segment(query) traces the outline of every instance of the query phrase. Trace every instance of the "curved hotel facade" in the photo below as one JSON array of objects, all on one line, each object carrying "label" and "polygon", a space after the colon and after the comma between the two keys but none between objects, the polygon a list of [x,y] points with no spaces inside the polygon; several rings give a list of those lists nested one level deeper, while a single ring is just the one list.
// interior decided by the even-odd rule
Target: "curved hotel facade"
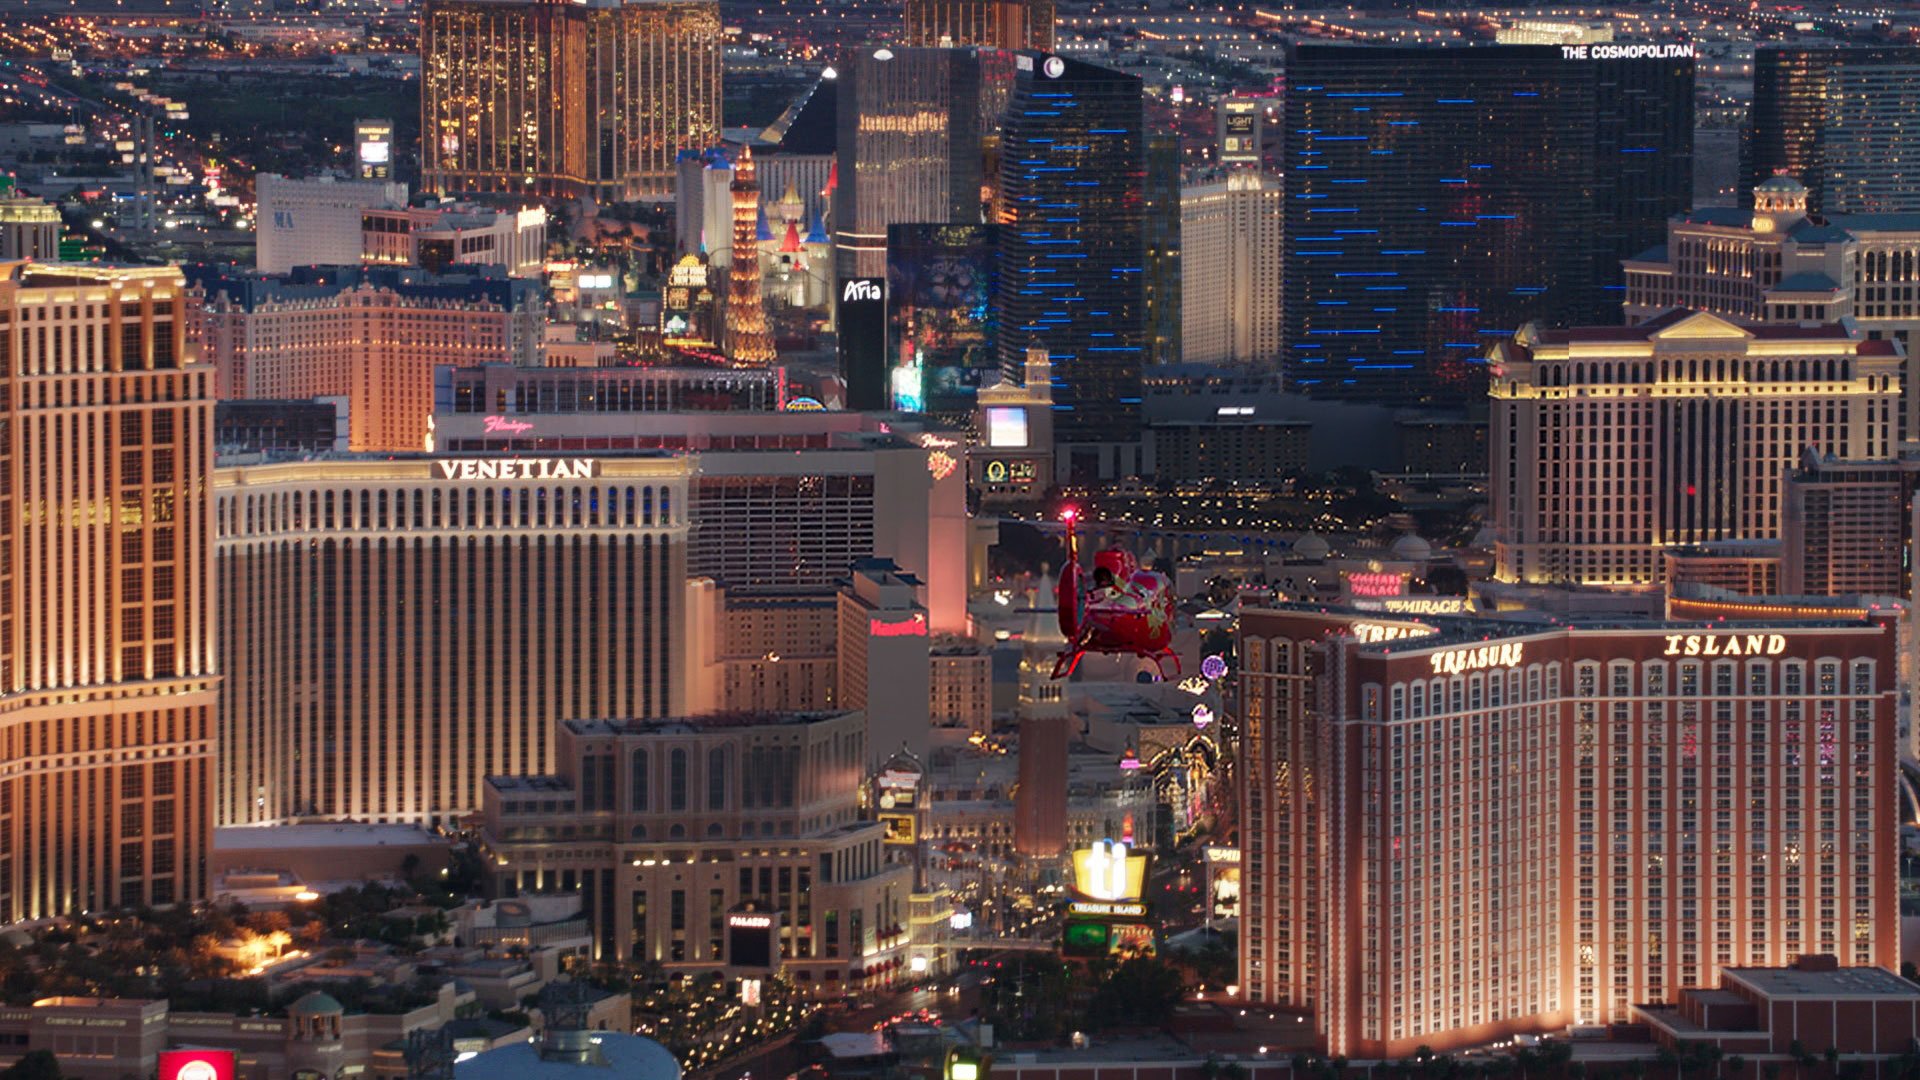
[{"label": "curved hotel facade", "polygon": [[682,715],[687,692],[681,664],[690,459],[641,454],[539,458],[355,457],[223,467],[214,476],[221,667],[232,675],[223,696],[214,815],[216,825],[270,823],[303,816],[443,824],[479,811],[484,777],[553,773],[553,730],[572,717]]}]

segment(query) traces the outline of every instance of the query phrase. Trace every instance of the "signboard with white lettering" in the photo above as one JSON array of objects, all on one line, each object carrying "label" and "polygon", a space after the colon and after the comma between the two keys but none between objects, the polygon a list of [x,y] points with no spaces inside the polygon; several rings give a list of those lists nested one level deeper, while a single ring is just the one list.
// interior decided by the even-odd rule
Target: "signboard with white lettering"
[{"label": "signboard with white lettering", "polygon": [[539,458],[502,460],[476,459],[442,460],[434,462],[439,478],[449,481],[583,479],[599,476],[599,461],[592,458]]}]

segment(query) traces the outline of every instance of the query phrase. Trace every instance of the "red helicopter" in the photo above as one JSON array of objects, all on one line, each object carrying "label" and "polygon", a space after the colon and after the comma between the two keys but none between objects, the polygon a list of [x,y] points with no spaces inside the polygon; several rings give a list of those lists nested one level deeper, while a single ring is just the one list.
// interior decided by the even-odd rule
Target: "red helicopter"
[{"label": "red helicopter", "polygon": [[1055,679],[1069,678],[1087,651],[1115,655],[1129,654],[1154,661],[1158,678],[1165,679],[1164,662],[1171,657],[1177,676],[1181,670],[1179,658],[1171,649],[1174,601],[1171,582],[1164,575],[1140,569],[1131,553],[1112,547],[1096,554],[1091,584],[1083,587],[1075,510],[1067,510],[1061,515],[1066,525],[1067,558],[1057,585],[1057,603],[1060,628],[1070,645],[1059,654],[1051,677]]}]

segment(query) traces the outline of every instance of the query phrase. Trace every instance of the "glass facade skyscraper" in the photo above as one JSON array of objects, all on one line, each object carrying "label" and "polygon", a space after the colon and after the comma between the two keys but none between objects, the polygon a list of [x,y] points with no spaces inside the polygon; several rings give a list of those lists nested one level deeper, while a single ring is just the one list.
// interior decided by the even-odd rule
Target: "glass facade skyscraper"
[{"label": "glass facade skyscraper", "polygon": [[714,0],[595,0],[591,3],[560,4],[513,0],[429,0],[421,20],[422,84],[422,187],[433,192],[470,191],[561,197],[585,194],[618,202],[672,196],[678,151],[717,142],[720,116],[721,23]]},{"label": "glass facade skyscraper", "polygon": [[1742,152],[1742,172],[1747,192],[1779,172],[1793,176],[1808,188],[1808,209],[1815,214],[1912,212],[1920,209],[1920,48],[1909,46],[1806,46],[1762,45],[1755,47],[1754,96]]},{"label": "glass facade skyscraper", "polygon": [[841,278],[883,276],[886,272],[886,237],[889,224],[928,222],[977,224],[982,220],[985,144],[997,131],[1012,76],[1013,56],[1001,50],[882,46],[850,50],[838,68],[837,110],[839,171],[833,209],[837,272]]},{"label": "glass facade skyscraper", "polygon": [[[1003,369],[1018,370],[1030,346],[1045,347],[1052,356],[1058,443],[1138,444],[1140,423],[1140,382],[1146,342],[1145,235],[1146,153],[1141,81],[1135,76],[1059,56],[1025,53],[1018,56],[1000,163],[1002,227],[998,272],[999,350]],[[1070,452],[1069,472],[1098,477],[1129,474],[1128,462],[1091,450]]]},{"label": "glass facade skyscraper", "polygon": [[1692,60],[1687,46],[1656,57],[1572,58],[1558,46],[1384,47],[1299,43],[1289,49],[1283,137],[1288,181],[1284,229],[1286,308],[1283,369],[1288,385],[1320,394],[1385,402],[1468,401],[1485,391],[1480,356],[1488,345],[1530,319],[1564,325],[1619,321],[1618,260],[1660,240],[1667,216],[1686,207],[1691,191]]},{"label": "glass facade skyscraper", "polygon": [[904,5],[905,41],[910,46],[984,46],[1003,49],[1051,50],[1054,46],[1055,0],[906,0]]}]

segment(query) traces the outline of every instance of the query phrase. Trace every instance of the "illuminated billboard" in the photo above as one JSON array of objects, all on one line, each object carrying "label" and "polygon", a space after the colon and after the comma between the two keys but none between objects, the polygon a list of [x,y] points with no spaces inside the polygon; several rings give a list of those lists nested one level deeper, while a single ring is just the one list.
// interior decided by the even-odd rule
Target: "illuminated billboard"
[{"label": "illuminated billboard", "polygon": [[169,1050],[158,1053],[158,1080],[235,1080],[235,1053],[230,1050]]},{"label": "illuminated billboard", "polygon": [[359,179],[380,180],[389,179],[392,175],[393,140],[394,126],[391,120],[363,119],[355,122],[356,165]]},{"label": "illuminated billboard", "polygon": [[986,409],[987,437],[987,447],[994,449],[1023,449],[1029,446],[1028,418],[1025,408],[1016,406],[993,406]]},{"label": "illuminated billboard", "polygon": [[1242,164],[1257,163],[1261,156],[1262,105],[1258,100],[1245,98],[1226,98],[1221,101],[1218,114],[1219,159],[1222,164]]},{"label": "illuminated billboard", "polygon": [[1140,900],[1144,891],[1148,856],[1131,851],[1125,842],[1101,841],[1089,848],[1076,851],[1073,856],[1075,890],[1080,896],[1099,901],[1121,901]]},{"label": "illuminated billboard", "polygon": [[891,385],[917,388],[923,410],[956,425],[971,424],[976,392],[984,376],[1000,371],[990,301],[994,294],[996,225],[897,224],[888,226],[887,351]]}]

